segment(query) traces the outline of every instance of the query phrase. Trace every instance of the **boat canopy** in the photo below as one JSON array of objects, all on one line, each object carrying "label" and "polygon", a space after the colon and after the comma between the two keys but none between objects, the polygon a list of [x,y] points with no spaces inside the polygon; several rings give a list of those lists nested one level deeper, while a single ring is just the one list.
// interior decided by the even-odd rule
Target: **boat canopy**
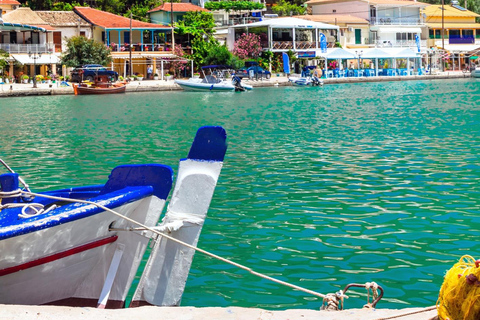
[{"label": "boat canopy", "polygon": [[208,66],[203,66],[200,68],[205,69],[234,69],[230,66],[224,65],[210,65]]}]

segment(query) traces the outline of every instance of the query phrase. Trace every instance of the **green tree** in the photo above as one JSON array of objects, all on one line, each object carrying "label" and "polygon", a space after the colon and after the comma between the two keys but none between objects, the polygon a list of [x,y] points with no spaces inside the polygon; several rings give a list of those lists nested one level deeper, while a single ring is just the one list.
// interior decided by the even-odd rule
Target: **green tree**
[{"label": "green tree", "polygon": [[213,37],[215,22],[212,14],[208,12],[192,11],[185,14],[182,21],[175,23],[175,33],[181,36],[187,36],[188,41],[192,49],[192,54],[186,56],[187,58],[192,59],[197,66],[205,65],[205,59],[211,49],[218,45],[218,43]]},{"label": "green tree", "polygon": [[79,6],[83,6],[79,3],[74,1],[72,3],[62,2],[58,2],[54,3],[51,9],[53,11],[73,11],[74,7]]},{"label": "green tree", "polygon": [[8,65],[8,61],[6,60],[9,56],[9,53],[5,51],[0,49],[0,69],[4,70],[3,71],[4,74],[5,72],[6,66]]},{"label": "green tree", "polygon": [[125,5],[124,1],[120,0],[96,0],[97,9],[104,11],[110,12],[116,14],[123,14],[124,12]]},{"label": "green tree", "polygon": [[79,65],[88,64],[97,64],[106,65],[112,62],[110,49],[100,42],[97,42],[92,39],[88,39],[82,36],[75,36],[67,39],[67,48],[66,52],[62,56],[62,64],[70,67],[74,67]]},{"label": "green tree", "polygon": [[225,45],[221,45],[215,44],[212,43],[212,45],[205,59],[204,63],[207,65],[230,65],[232,61],[233,56],[232,54]]},{"label": "green tree", "polygon": [[295,4],[287,1],[285,0],[280,0],[277,4],[277,5],[272,7],[272,11],[280,16],[301,15],[305,14],[306,10],[306,8],[302,5]]}]

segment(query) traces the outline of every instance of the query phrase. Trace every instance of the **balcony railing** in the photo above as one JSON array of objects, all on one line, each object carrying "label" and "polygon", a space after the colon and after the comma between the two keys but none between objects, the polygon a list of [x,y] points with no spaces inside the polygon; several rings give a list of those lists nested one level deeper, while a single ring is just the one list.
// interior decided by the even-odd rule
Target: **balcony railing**
[{"label": "balcony railing", "polygon": [[31,52],[40,53],[53,53],[54,51],[54,44],[16,44],[4,43],[0,43],[0,49],[5,51],[11,54],[20,53],[27,53]]},{"label": "balcony railing", "polygon": [[[416,47],[417,45],[415,40],[384,40],[382,41],[367,41],[367,44],[374,45],[377,47],[386,47],[384,48],[393,47]],[[420,40],[420,43],[421,47],[426,47],[427,43],[427,40]]]},{"label": "balcony railing", "polygon": [[[167,43],[162,44],[156,43],[158,44],[148,43],[138,43],[132,45],[132,51],[136,52],[157,51],[171,51],[171,44]],[[112,52],[129,52],[130,50],[130,44],[126,43],[122,44],[124,45],[119,45],[114,43],[110,43],[109,47],[111,48]]]},{"label": "balcony railing", "polygon": [[420,17],[416,18],[399,18],[381,17],[377,17],[375,18],[371,18],[370,24],[375,25],[420,25],[424,24],[424,21]]},{"label": "balcony railing", "polygon": [[229,26],[233,25],[246,24],[260,21],[260,17],[241,17],[243,18],[239,18],[219,19],[215,19],[215,23],[217,27],[224,26]]}]

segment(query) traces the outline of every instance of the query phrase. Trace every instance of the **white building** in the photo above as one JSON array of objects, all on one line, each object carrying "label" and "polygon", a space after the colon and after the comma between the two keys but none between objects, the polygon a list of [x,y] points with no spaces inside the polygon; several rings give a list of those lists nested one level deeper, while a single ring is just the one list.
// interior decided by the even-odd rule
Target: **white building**
[{"label": "white building", "polygon": [[408,0],[311,0],[306,3],[311,9],[313,15],[352,15],[369,21],[369,28],[368,33],[360,28],[355,28],[353,40],[346,46],[353,47],[415,47],[417,44],[416,39],[417,35],[421,41],[421,47],[425,48],[428,34],[423,15],[421,13],[421,9],[429,5],[429,4]]}]

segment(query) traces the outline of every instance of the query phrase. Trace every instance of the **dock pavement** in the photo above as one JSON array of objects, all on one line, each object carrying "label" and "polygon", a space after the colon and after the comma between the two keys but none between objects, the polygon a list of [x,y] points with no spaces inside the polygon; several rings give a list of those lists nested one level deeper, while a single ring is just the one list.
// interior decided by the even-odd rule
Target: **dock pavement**
[{"label": "dock pavement", "polygon": [[[33,84],[16,83],[0,84],[0,97],[9,97],[39,95],[74,95],[72,84],[68,82],[68,86],[61,86],[58,82],[53,84],[41,83],[37,83],[37,88],[33,88]],[[324,79],[324,85],[346,83],[379,82],[392,81],[427,80],[434,80],[458,78],[471,78],[470,73],[464,73],[461,71],[453,71],[440,73],[433,75],[411,76],[367,77],[332,78]],[[126,92],[143,92],[166,91],[183,90],[180,86],[175,84],[174,80],[144,80],[140,81],[132,81],[127,84]],[[287,77],[274,75],[270,79],[248,80],[243,80],[244,83],[257,87],[269,87],[289,86],[293,85],[289,82]]]},{"label": "dock pavement", "polygon": [[186,307],[165,307],[145,306],[136,308],[116,309],[101,309],[81,307],[37,306],[5,305],[0,305],[0,320],[80,320],[91,319],[114,320],[141,320],[145,319],[152,320],[156,319],[167,320],[320,320],[385,320],[389,319],[402,320],[433,320],[437,315],[436,309],[428,308],[384,309],[356,309],[337,311],[321,311],[301,309],[292,309],[280,311],[276,311],[254,308],[228,307],[208,307],[204,308]]}]

